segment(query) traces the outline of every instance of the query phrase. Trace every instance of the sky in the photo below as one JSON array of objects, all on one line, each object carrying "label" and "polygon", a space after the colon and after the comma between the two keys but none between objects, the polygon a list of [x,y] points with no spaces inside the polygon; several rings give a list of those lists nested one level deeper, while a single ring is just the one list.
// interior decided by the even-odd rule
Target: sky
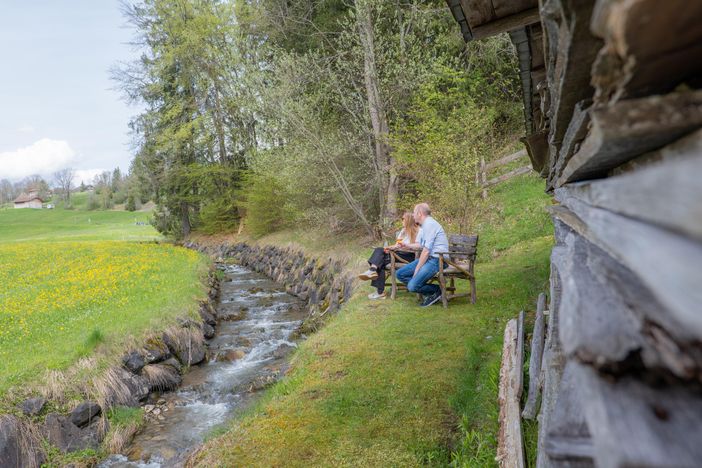
[{"label": "sky", "polygon": [[76,182],[91,180],[96,173],[118,167],[125,173],[132,157],[128,125],[130,119],[141,110],[125,103],[110,76],[109,69],[120,62],[137,58],[139,53],[126,43],[134,36],[121,14],[118,0],[0,0],[0,179],[7,178],[14,182],[32,174],[40,174],[50,182],[55,171],[68,167],[75,168],[79,177]]}]

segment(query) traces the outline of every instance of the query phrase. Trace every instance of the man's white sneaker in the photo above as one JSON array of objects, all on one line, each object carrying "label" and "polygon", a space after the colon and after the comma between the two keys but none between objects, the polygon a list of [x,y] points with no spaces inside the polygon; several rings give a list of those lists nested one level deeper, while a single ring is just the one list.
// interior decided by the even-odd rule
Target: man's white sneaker
[{"label": "man's white sneaker", "polygon": [[374,300],[381,299],[385,299],[386,297],[386,293],[384,292],[382,293],[374,292],[368,295],[368,297],[369,299]]},{"label": "man's white sneaker", "polygon": [[373,270],[370,269],[365,272],[359,275],[358,277],[363,281],[367,281],[376,279],[378,276],[377,272]]}]

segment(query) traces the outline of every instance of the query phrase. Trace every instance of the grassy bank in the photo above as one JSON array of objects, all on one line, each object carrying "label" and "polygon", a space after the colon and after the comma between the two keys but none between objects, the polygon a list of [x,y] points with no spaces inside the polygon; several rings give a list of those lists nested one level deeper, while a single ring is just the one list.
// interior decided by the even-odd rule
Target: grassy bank
[{"label": "grassy bank", "polygon": [[[163,327],[177,316],[195,310],[197,298],[205,296],[201,279],[207,272],[208,260],[197,253],[170,245],[146,242],[159,237],[150,225],[135,224],[135,214],[116,212],[81,212],[58,210],[16,210],[0,211],[0,360],[0,396],[10,389],[41,383],[47,370],[64,370],[83,357],[96,356],[111,361],[131,341],[152,329]],[[142,242],[126,242],[121,239],[130,239]]]},{"label": "grassy bank", "polygon": [[[533,176],[524,176],[497,187],[489,199],[493,209],[480,226],[482,252],[476,269],[478,281],[478,304],[456,301],[445,311],[440,306],[420,310],[413,297],[403,292],[397,301],[372,302],[365,297],[370,290],[363,286],[340,314],[330,320],[327,326],[303,343],[295,355],[290,372],[248,415],[235,423],[225,434],[210,441],[197,460],[201,466],[411,466],[424,465],[493,466],[497,430],[497,380],[504,324],[522,309],[533,310],[537,294],[547,288],[548,258],[552,242],[550,222],[543,208],[550,200],[543,192],[543,181]],[[525,428],[529,458],[533,458],[534,427]],[[351,244],[336,242],[337,251]],[[284,236],[275,241],[284,244]]]}]

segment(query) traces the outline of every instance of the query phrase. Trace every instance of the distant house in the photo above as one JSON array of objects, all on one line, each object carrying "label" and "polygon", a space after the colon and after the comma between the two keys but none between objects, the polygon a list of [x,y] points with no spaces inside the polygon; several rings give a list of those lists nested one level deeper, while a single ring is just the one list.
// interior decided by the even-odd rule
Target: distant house
[{"label": "distant house", "polygon": [[14,208],[30,208],[41,209],[43,201],[39,194],[37,190],[32,190],[27,193],[21,193],[14,201]]}]

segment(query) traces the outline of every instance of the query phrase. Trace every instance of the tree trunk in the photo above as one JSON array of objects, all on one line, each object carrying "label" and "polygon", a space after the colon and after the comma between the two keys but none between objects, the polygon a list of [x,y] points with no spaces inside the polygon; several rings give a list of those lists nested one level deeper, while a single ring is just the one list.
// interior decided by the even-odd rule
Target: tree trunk
[{"label": "tree trunk", "polygon": [[389,128],[385,104],[381,96],[378,84],[379,80],[376,66],[371,6],[367,0],[360,0],[356,3],[358,32],[364,55],[364,76],[366,88],[368,105],[373,134],[375,165],[381,173],[382,186],[378,187],[382,199],[384,198],[384,206],[380,206],[380,223],[385,224],[397,217],[398,178],[393,159],[390,155],[390,148],[387,142]]},{"label": "tree trunk", "polygon": [[191,230],[191,226],[189,214],[189,205],[185,202],[181,202],[180,206],[181,214],[181,220],[182,234],[184,238],[190,234]]}]

